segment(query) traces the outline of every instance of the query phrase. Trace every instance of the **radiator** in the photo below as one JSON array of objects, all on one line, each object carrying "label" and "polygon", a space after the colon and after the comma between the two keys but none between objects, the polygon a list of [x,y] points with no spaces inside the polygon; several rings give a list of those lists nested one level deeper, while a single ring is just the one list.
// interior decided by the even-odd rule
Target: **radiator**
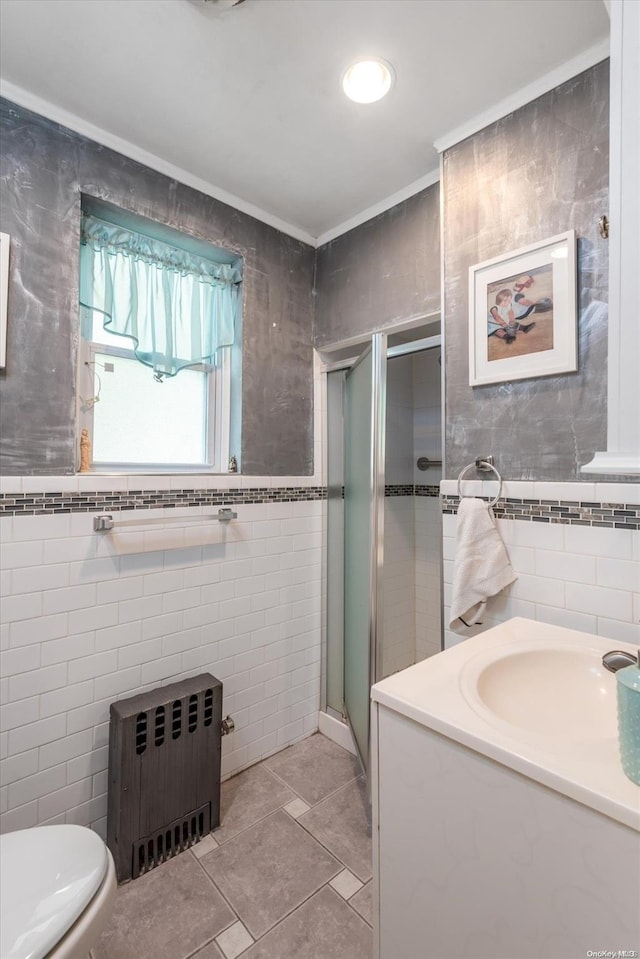
[{"label": "radiator", "polygon": [[203,674],[110,704],[110,719],[107,844],[113,855],[119,883],[136,878],[199,841],[220,823],[221,735],[234,726],[229,718],[222,723],[222,683],[210,674]]}]

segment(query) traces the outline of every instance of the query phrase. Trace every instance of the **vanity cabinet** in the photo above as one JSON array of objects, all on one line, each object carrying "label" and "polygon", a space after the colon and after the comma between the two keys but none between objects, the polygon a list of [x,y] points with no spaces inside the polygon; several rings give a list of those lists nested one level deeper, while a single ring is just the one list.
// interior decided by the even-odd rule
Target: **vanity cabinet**
[{"label": "vanity cabinet", "polygon": [[[615,780],[624,795],[618,818],[603,811],[611,799],[596,798],[592,806],[540,781],[540,759],[533,756],[531,742],[519,751],[513,740],[514,766],[496,760],[495,741],[483,745],[484,729],[475,728],[463,702],[439,709],[437,693],[449,684],[450,699],[455,699],[462,651],[456,647],[374,686],[372,710],[372,791],[374,834],[374,885],[378,908],[374,918],[375,959],[582,959],[598,955],[637,957],[640,947],[640,840],[636,812],[640,814],[640,789],[617,779],[605,756],[611,744],[594,743],[593,764]],[[457,738],[455,708],[459,707],[461,735]],[[579,796],[580,783],[565,790]]]}]

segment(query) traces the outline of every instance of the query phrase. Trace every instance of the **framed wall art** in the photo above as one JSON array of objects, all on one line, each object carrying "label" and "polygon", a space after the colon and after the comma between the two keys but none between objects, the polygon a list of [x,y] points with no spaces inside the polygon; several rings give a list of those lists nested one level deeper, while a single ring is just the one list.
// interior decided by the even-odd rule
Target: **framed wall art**
[{"label": "framed wall art", "polygon": [[471,267],[469,273],[469,384],[474,386],[577,371],[576,232],[572,230]]}]

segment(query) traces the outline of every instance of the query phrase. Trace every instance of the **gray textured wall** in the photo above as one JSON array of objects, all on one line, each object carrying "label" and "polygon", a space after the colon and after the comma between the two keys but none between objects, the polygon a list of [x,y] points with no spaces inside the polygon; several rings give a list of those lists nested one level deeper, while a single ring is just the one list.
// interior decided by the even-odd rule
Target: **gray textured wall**
[{"label": "gray textured wall", "polygon": [[[579,474],[579,467],[590,460],[596,450],[606,449],[608,248],[598,231],[598,217],[608,210],[608,143],[609,73],[607,60],[445,152],[443,172],[444,230],[444,308],[446,372],[446,476],[453,477],[477,455],[492,453],[504,479],[567,481],[598,478]],[[570,229],[576,229],[578,243],[579,368],[577,373],[471,388],[468,383],[468,269],[473,265]]]},{"label": "gray textured wall", "polygon": [[[492,452],[505,479],[580,480],[579,467],[606,444],[607,243],[600,238],[596,220],[608,207],[608,65],[606,61],[445,152],[443,173],[446,361],[446,464],[451,478],[477,454]],[[235,210],[16,106],[1,101],[3,231],[13,235],[7,370],[0,375],[1,467],[5,473],[69,473],[75,462],[75,358],[78,318],[78,237],[81,191],[241,253],[245,258],[243,361],[243,471],[250,474],[303,475],[312,473],[312,249]],[[571,228],[578,232],[579,373],[472,388],[468,385],[468,266]],[[317,250],[313,337],[319,348],[437,310],[440,302],[439,188],[438,183]]]},{"label": "gray textured wall", "polygon": [[440,306],[440,258],[439,187],[437,183],[319,248],[317,254],[315,328],[315,343],[321,348],[354,336],[384,329],[394,324],[438,310]]},{"label": "gray textured wall", "polygon": [[308,475],[313,472],[312,395],[312,317],[313,249],[238,211],[3,99],[0,103],[2,150],[1,185],[2,230],[12,236],[7,369],[0,374],[0,410],[1,420],[0,469],[6,474],[68,474],[75,469],[75,390],[78,329],[78,267],[80,200],[83,192],[237,252],[244,256],[242,472],[261,475]]}]

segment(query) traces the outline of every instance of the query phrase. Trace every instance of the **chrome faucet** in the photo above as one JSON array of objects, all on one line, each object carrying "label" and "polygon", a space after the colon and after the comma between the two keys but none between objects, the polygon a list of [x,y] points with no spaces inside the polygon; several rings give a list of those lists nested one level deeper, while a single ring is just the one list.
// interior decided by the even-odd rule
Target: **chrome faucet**
[{"label": "chrome faucet", "polygon": [[640,663],[640,649],[637,657],[624,651],[614,650],[605,654],[602,659],[602,663],[606,669],[614,673],[621,668],[638,663]]}]

